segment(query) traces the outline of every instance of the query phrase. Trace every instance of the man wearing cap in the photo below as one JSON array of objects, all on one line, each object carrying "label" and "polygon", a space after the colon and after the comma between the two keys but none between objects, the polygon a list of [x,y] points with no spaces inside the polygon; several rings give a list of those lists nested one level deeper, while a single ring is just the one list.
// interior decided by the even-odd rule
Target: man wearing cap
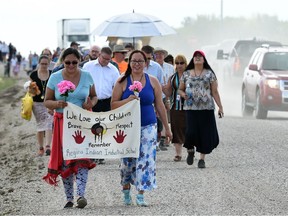
[{"label": "man wearing cap", "polygon": [[80,44],[75,41],[72,41],[70,45],[70,47],[78,50],[80,45]]},{"label": "man wearing cap", "polygon": [[155,61],[162,67],[163,71],[163,80],[164,84],[166,84],[169,78],[175,71],[174,72],[174,67],[170,64],[166,63],[164,60],[168,53],[167,51],[159,47],[156,47],[154,50],[155,57]]},{"label": "man wearing cap", "polygon": [[132,51],[136,50],[135,49],[132,43],[128,43],[125,45],[125,49],[128,50],[128,51],[125,57],[125,61],[128,62],[129,57]]},{"label": "man wearing cap", "polygon": [[[75,41],[72,41],[70,44],[70,48],[74,48],[74,49],[78,50],[79,53],[81,57],[81,63],[83,60],[83,55],[79,49],[80,44]],[[54,73],[55,72],[64,68],[64,64],[62,62],[61,64],[53,68],[52,72]],[[81,67],[84,65],[82,64],[83,65],[78,65]]]},{"label": "man wearing cap", "polygon": [[84,60],[83,55],[83,53],[81,52],[79,48],[80,44],[75,41],[72,41],[70,45],[71,48],[77,49],[81,56],[81,61],[83,61]]},{"label": "man wearing cap", "polygon": [[125,61],[125,57],[128,51],[129,50],[124,49],[123,45],[115,45],[113,51],[113,56],[112,60],[117,63],[119,70],[120,74],[122,74],[126,72],[128,65],[129,64]]}]

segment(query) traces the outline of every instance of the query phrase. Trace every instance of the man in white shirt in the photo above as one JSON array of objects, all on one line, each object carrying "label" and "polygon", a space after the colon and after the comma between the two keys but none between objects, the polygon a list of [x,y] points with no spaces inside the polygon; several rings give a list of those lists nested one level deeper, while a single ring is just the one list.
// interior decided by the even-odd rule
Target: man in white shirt
[{"label": "man in white shirt", "polygon": [[98,100],[97,104],[93,107],[93,111],[96,112],[107,111],[111,110],[110,103],[110,101],[112,94],[113,87],[120,75],[119,72],[115,66],[110,63],[111,59],[112,53],[111,49],[108,47],[103,47],[101,50],[99,57],[95,60],[87,62],[83,67],[83,70],[90,72],[94,81],[96,93],[98,98]]},{"label": "man in white shirt", "polygon": [[[110,63],[112,56],[112,50],[108,47],[102,47],[99,57],[95,60],[90,61],[84,64],[83,70],[90,72],[91,75],[94,81],[96,93],[98,98],[97,104],[92,108],[93,112],[103,112],[112,110],[110,104],[111,100],[112,92],[114,85],[118,79],[120,75],[118,69],[114,65]],[[104,159],[99,159],[98,164],[104,164]]]},{"label": "man in white shirt", "polygon": [[144,72],[151,75],[155,76],[162,85],[164,84],[163,79],[163,73],[164,73],[162,68],[161,67],[158,63],[154,61],[153,50],[154,50],[153,47],[149,46],[150,45],[146,45],[142,47],[141,51],[143,51],[147,59],[147,64],[145,68],[144,67]]}]

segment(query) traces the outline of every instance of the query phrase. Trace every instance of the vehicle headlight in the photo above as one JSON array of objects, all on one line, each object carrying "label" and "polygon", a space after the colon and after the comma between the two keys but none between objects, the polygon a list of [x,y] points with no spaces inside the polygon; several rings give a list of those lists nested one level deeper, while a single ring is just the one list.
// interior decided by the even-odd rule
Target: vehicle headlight
[{"label": "vehicle headlight", "polygon": [[266,80],[265,83],[267,85],[271,88],[279,88],[280,84],[279,86],[279,80]]}]

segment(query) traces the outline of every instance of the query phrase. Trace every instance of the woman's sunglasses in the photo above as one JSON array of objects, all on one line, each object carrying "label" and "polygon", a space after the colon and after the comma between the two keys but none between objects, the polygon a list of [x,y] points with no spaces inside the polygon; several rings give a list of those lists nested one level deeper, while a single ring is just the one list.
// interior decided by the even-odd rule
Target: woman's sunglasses
[{"label": "woman's sunglasses", "polygon": [[71,61],[73,62],[69,61],[65,61],[64,63],[67,65],[73,64],[74,65],[78,64],[78,61]]},{"label": "woman's sunglasses", "polygon": [[183,63],[185,62],[175,62],[176,65],[180,64],[181,65],[185,64]]}]

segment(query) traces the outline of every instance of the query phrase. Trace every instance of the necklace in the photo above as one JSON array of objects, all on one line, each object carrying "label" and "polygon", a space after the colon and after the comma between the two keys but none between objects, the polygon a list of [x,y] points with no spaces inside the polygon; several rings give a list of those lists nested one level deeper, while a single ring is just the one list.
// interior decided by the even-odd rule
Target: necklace
[{"label": "necklace", "polygon": [[194,68],[195,77],[200,77],[204,70],[201,70],[200,74],[198,76],[197,74],[195,69]]},{"label": "necklace", "polygon": [[[142,75],[140,79],[139,80],[140,83],[143,77],[144,73],[142,73]],[[131,74],[132,78],[133,83],[135,81],[133,75],[134,74]]]},{"label": "necklace", "polygon": [[44,84],[43,83],[42,79],[41,81],[40,79],[42,87],[42,92],[41,99],[44,99],[44,93],[46,85],[47,80],[44,81]]},{"label": "necklace", "polygon": [[39,79],[41,83],[42,89],[42,93],[41,98],[43,101],[44,97],[44,93],[46,86],[47,81],[49,77],[49,72],[48,70],[42,71],[44,70],[38,70],[37,73]]}]

